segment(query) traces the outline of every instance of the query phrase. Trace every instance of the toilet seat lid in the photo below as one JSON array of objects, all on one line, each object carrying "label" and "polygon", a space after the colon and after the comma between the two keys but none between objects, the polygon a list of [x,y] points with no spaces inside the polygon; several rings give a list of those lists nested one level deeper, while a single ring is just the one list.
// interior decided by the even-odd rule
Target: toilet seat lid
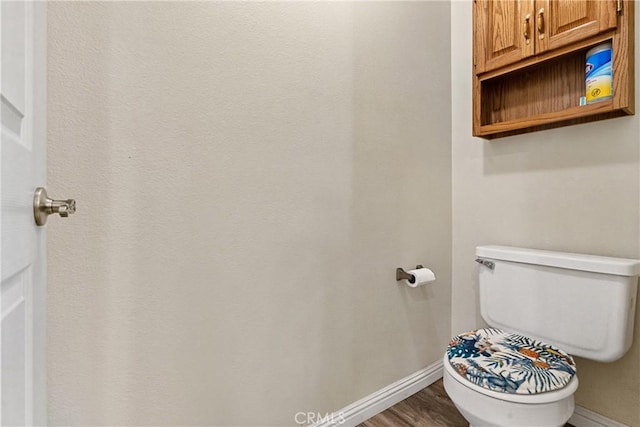
[{"label": "toilet seat lid", "polygon": [[451,366],[464,378],[472,383],[492,391],[514,394],[534,394],[554,391],[564,388],[576,373],[576,365],[571,356],[556,347],[526,336],[507,332],[494,328],[484,328],[461,334],[452,339],[447,349],[447,357]]}]

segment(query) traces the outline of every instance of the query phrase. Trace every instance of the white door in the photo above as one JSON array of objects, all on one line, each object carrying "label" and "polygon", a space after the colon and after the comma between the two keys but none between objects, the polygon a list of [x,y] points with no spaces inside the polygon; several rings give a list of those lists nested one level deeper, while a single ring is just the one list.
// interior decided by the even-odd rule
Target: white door
[{"label": "white door", "polygon": [[0,335],[0,420],[2,425],[46,425],[46,329],[46,229],[35,225],[33,210],[33,198],[36,187],[46,185],[45,145],[46,137],[46,8],[45,2],[0,0],[0,100],[1,144],[0,157],[0,260],[0,300],[1,312]]}]

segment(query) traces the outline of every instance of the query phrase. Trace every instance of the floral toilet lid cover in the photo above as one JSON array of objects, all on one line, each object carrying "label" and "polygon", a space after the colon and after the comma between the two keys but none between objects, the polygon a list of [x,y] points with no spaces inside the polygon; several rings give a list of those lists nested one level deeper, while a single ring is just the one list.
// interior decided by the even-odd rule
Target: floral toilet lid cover
[{"label": "floral toilet lid cover", "polygon": [[458,335],[450,341],[447,351],[447,356],[450,364],[458,373],[472,383],[492,391],[515,394],[534,394],[559,390],[567,385],[576,372],[576,366],[572,357],[557,348],[526,336],[510,333],[494,328],[484,328]]}]

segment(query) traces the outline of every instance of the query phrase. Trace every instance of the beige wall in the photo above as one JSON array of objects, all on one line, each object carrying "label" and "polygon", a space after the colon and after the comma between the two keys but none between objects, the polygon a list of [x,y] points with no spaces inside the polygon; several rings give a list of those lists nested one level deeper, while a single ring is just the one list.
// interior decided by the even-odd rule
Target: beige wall
[{"label": "beige wall", "polygon": [[[635,258],[640,257],[640,115],[496,140],[489,142],[471,137],[471,2],[452,2],[452,122],[453,190],[453,281],[452,332],[456,333],[482,324],[477,301],[477,267],[473,261],[475,245],[489,243],[600,254]],[[578,404],[631,426],[640,426],[640,321],[636,318],[635,341],[629,353],[618,362],[606,365],[578,359],[580,385],[576,400]],[[636,37],[636,45],[640,45],[640,38]]]},{"label": "beige wall", "polygon": [[[110,424],[293,425],[296,411],[329,411],[338,409],[440,359],[450,333],[451,192],[449,3],[443,2],[341,3],[85,3],[50,3],[49,9],[49,193],[78,198],[78,213],[71,219],[49,223],[49,407],[51,425]],[[394,280],[394,268],[420,263],[434,268],[438,282],[425,290],[399,287]]]}]

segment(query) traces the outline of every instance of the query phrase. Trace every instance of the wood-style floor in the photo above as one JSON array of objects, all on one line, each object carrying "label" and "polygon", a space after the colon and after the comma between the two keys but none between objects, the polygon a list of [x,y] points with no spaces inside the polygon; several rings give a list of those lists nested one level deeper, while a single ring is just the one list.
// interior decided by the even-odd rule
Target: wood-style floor
[{"label": "wood-style floor", "polygon": [[444,389],[442,379],[359,425],[358,427],[468,427],[468,423],[459,412],[449,398]]},{"label": "wood-style floor", "polygon": [[[356,427],[468,427],[468,423],[462,416],[451,401],[444,389],[442,379],[366,421]],[[563,427],[573,427],[568,423]]]}]

